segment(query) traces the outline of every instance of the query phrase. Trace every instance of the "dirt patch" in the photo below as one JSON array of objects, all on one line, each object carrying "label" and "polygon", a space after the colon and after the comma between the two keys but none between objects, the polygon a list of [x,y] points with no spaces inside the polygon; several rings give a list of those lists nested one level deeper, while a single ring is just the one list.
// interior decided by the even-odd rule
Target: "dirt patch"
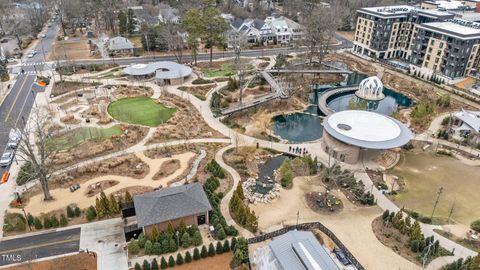
[{"label": "dirt patch", "polygon": [[80,254],[68,256],[45,261],[35,262],[30,262],[17,266],[5,268],[5,270],[45,270],[58,269],[81,270],[86,270],[84,269],[93,270],[97,270],[97,258],[92,254],[82,253],[78,253]]},{"label": "dirt patch", "polygon": [[158,180],[162,178],[166,177],[172,174],[179,169],[180,169],[180,161],[177,159],[173,159],[168,161],[162,163],[162,164],[159,170],[152,178],[154,180]]},{"label": "dirt patch", "polygon": [[367,169],[366,172],[374,184],[378,189],[387,189],[388,191],[388,187],[385,182],[383,177],[383,173],[384,172],[375,170]]},{"label": "dirt patch", "polygon": [[65,41],[63,40],[59,41],[55,41],[52,49],[50,54],[48,54],[47,59],[49,61],[59,60],[63,60],[68,59],[68,60],[79,59],[87,59],[92,58],[90,47],[88,43],[88,39],[84,33],[77,31],[69,40]]},{"label": "dirt patch", "polygon": [[126,191],[128,191],[132,196],[145,193],[148,192],[150,192],[154,190],[152,187],[142,186],[133,186],[125,188],[118,190],[118,191],[113,193],[115,197],[122,196],[122,197],[124,196]]},{"label": "dirt patch", "polygon": [[176,96],[165,92],[159,100],[163,104],[176,107],[178,110],[168,121],[157,128],[153,136],[148,142],[148,144],[156,143],[171,140],[201,138],[225,138],[222,134],[208,126],[202,118],[200,112],[187,101],[179,98]]},{"label": "dirt patch", "polygon": [[76,117],[72,114],[70,114],[60,118],[60,121],[65,124],[70,124],[75,125],[80,123],[81,121],[81,120],[74,118]]},{"label": "dirt patch", "polygon": [[207,93],[217,85],[200,85],[198,86],[180,86],[178,89],[189,93],[193,95],[202,100],[205,100],[206,98]]},{"label": "dirt patch", "polygon": [[168,269],[183,270],[195,270],[199,269],[220,270],[231,269],[230,265],[232,261],[233,257],[232,252],[228,252],[220,255],[217,255],[213,257],[208,257],[197,261],[193,261],[190,263],[179,266],[172,267]]},{"label": "dirt patch", "polygon": [[143,96],[148,97],[152,96],[154,92],[152,88],[143,86],[136,86],[118,85],[114,85],[116,86],[112,86],[113,90],[112,93],[115,99],[119,99],[126,98]]},{"label": "dirt patch", "polygon": [[103,190],[116,185],[120,182],[112,180],[106,180],[108,181],[103,181],[92,184],[89,186],[87,191],[86,194],[87,197],[91,197],[96,195],[102,192],[102,190]]}]

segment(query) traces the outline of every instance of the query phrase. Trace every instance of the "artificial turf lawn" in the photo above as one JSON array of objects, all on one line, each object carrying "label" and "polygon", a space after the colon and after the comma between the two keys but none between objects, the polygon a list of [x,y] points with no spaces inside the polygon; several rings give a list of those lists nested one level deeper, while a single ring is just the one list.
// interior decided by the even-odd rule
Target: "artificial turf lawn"
[{"label": "artificial turf lawn", "polygon": [[67,134],[62,136],[54,137],[49,141],[49,145],[55,149],[59,151],[63,150],[67,150],[85,141],[95,139],[107,139],[115,135],[121,135],[123,130],[118,126],[112,126],[114,127],[106,128],[84,127],[78,128]]},{"label": "artificial turf lawn", "polygon": [[157,104],[154,100],[148,97],[136,97],[132,98],[125,98],[112,102],[108,107],[108,113],[115,119],[119,121],[133,124],[137,124],[151,127],[155,127],[171,118],[176,109],[167,107],[161,104]]}]

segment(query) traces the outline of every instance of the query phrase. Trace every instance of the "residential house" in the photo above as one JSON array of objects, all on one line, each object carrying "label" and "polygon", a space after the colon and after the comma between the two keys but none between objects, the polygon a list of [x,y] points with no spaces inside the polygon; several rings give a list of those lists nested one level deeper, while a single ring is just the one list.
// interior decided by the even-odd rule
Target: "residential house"
[{"label": "residential house", "polygon": [[254,263],[257,270],[294,270],[317,269],[340,270],[340,268],[335,262],[325,247],[320,244],[311,231],[290,231],[275,239],[266,246],[255,250],[254,255]]},{"label": "residential house", "polygon": [[150,235],[155,227],[160,231],[165,231],[170,223],[174,227],[178,227],[182,221],[187,225],[197,225],[209,224],[209,214],[212,208],[201,184],[199,182],[180,186],[167,188],[134,196],[133,199],[137,223],[137,228],[143,228],[144,235]]},{"label": "residential house", "polygon": [[158,19],[160,23],[171,23],[176,24],[180,23],[179,9],[173,8],[167,5],[159,9],[159,12]]},{"label": "residential house", "polygon": [[124,37],[118,36],[113,38],[112,37],[109,41],[108,48],[109,53],[115,55],[122,55],[133,54],[134,50],[134,46],[132,42],[126,38]]}]

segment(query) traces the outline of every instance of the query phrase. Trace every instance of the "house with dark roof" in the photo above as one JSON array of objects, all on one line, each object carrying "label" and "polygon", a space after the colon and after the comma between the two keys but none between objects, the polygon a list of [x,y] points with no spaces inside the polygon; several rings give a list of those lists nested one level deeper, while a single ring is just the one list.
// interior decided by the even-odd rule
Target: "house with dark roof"
[{"label": "house with dark roof", "polygon": [[136,215],[137,227],[142,228],[145,235],[150,235],[154,227],[159,231],[165,231],[170,223],[175,229],[182,221],[187,225],[197,225],[209,224],[209,213],[213,209],[200,183],[193,183],[174,187],[167,188],[134,196],[133,201]]}]

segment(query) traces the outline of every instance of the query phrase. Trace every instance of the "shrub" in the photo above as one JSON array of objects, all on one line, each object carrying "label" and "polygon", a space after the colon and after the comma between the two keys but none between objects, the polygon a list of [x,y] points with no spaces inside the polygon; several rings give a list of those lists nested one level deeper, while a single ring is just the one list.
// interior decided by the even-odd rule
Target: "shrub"
[{"label": "shrub", "polygon": [[186,232],[182,235],[181,240],[181,244],[183,248],[188,248],[191,244],[190,237],[188,233],[189,232]]},{"label": "shrub", "polygon": [[168,266],[171,267],[175,266],[175,261],[173,257],[174,256],[170,256],[168,262]]},{"label": "shrub", "polygon": [[159,266],[156,258],[155,257],[152,261],[151,266],[151,270],[159,270]]},{"label": "shrub", "polygon": [[150,270],[150,263],[146,260],[144,260],[143,263],[143,268],[142,266],[143,270]]},{"label": "shrub", "polygon": [[145,243],[145,254],[147,255],[151,255],[153,252],[153,245],[151,241],[149,240],[148,239]]},{"label": "shrub", "polygon": [[216,245],[216,249],[215,250],[216,254],[222,254],[223,252],[223,246],[219,240]]},{"label": "shrub", "polygon": [[145,246],[146,240],[145,236],[143,232],[141,232],[138,237],[138,240],[137,238],[140,248],[144,248]]},{"label": "shrub", "polygon": [[62,213],[60,217],[60,226],[63,227],[67,226],[68,225],[68,221],[65,215]]},{"label": "shrub", "polygon": [[160,268],[162,269],[166,269],[168,266],[167,262],[163,256],[161,259],[161,261]]},{"label": "shrub", "polygon": [[49,217],[47,216],[46,215],[43,219],[43,227],[46,229],[48,229],[52,227],[52,225]]},{"label": "shrub", "polygon": [[75,216],[78,217],[82,216],[81,215],[81,211],[79,207],[75,207],[74,212],[75,212]]},{"label": "shrub", "polygon": [[205,84],[213,83],[213,81],[204,79],[203,78],[199,78],[192,81],[193,86],[194,85]]},{"label": "shrub", "polygon": [[470,226],[472,230],[477,231],[475,232],[480,232],[480,219],[473,221]]},{"label": "shrub", "polygon": [[189,251],[188,250],[185,254],[185,261],[186,263],[190,263],[192,261],[192,257]]},{"label": "shrub", "polygon": [[93,221],[97,216],[97,214],[95,208],[93,206],[89,206],[91,207],[87,208],[86,213],[86,217],[89,222]]},{"label": "shrub", "polygon": [[201,250],[200,257],[202,258],[206,258],[208,256],[208,252],[206,247],[207,246],[203,245]]},{"label": "shrub", "polygon": [[67,209],[67,214],[68,218],[73,218],[75,215],[75,213],[73,209],[69,206],[67,206],[66,211]]},{"label": "shrub", "polygon": [[200,258],[200,253],[198,249],[199,248],[194,248],[193,255],[193,259],[195,260],[199,260]]},{"label": "shrub", "polygon": [[139,263],[136,263],[134,269],[137,270],[142,270],[142,268]]},{"label": "shrub", "polygon": [[174,252],[178,250],[178,248],[175,240],[171,239],[170,238],[169,245],[169,252]]},{"label": "shrub", "polygon": [[183,255],[182,257],[181,253],[178,253],[177,256],[176,261],[176,265],[182,265],[184,262]]},{"label": "shrub", "polygon": [[208,256],[212,257],[215,256],[215,248],[213,244],[214,243],[210,243],[209,245],[208,252]]},{"label": "shrub", "polygon": [[195,246],[200,246],[203,242],[200,232],[197,229],[194,234],[192,240],[192,244]]},{"label": "shrub", "polygon": [[224,240],[226,236],[225,232],[223,228],[220,228],[217,233],[217,236],[219,240]]},{"label": "shrub", "polygon": [[52,227],[56,228],[57,227],[59,226],[59,221],[57,217],[55,216],[57,215],[53,215],[50,219]]},{"label": "shrub", "polygon": [[228,239],[224,241],[223,248],[223,252],[228,252],[230,251],[230,247]]},{"label": "shrub", "polygon": [[26,229],[26,224],[23,219],[17,219],[15,226],[14,225],[14,230],[17,231],[25,231]]},{"label": "shrub", "polygon": [[33,215],[32,215],[29,213],[28,212],[27,219],[27,224],[32,225],[33,225],[34,219]]},{"label": "shrub", "polygon": [[161,244],[159,242],[155,242],[153,245],[152,253],[155,255],[160,255],[162,252]]},{"label": "shrub", "polygon": [[131,240],[128,244],[128,249],[129,253],[133,254],[134,255],[138,254],[140,250],[140,245],[139,247],[138,242],[139,241],[132,239]]},{"label": "shrub", "polygon": [[17,177],[16,180],[17,185],[23,185],[31,180],[32,180],[33,170],[31,162],[25,162],[21,167]]},{"label": "shrub", "polygon": [[37,217],[34,218],[34,222],[33,224],[36,230],[39,230],[43,228],[43,226],[39,218]]}]

